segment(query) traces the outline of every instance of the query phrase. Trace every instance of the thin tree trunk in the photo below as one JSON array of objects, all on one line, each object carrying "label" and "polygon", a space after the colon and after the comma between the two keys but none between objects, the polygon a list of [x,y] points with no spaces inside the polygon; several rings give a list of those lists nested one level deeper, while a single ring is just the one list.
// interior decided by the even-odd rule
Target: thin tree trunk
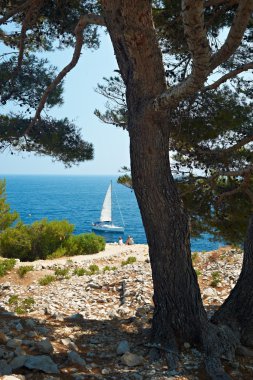
[{"label": "thin tree trunk", "polygon": [[221,324],[225,324],[231,327],[234,331],[238,331],[242,343],[253,348],[253,329],[252,325],[253,319],[253,217],[252,215],[249,224],[247,234],[244,245],[244,255],[242,268],[240,276],[235,286],[232,290],[229,296],[219,310],[214,315],[212,320],[216,323]]}]

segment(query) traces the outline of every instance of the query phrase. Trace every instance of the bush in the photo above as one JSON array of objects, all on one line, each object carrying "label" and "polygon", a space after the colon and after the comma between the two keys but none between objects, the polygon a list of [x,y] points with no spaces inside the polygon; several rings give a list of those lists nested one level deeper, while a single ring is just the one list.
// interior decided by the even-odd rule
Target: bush
[{"label": "bush", "polygon": [[85,234],[73,235],[68,238],[64,243],[64,248],[66,248],[67,254],[69,256],[79,255],[92,254],[99,252],[105,249],[105,240],[104,238],[93,233],[89,233],[91,234]]},{"label": "bush", "polygon": [[59,277],[63,277],[67,278],[69,274],[69,268],[57,268],[55,271],[55,276]]},{"label": "bush", "polygon": [[20,277],[23,278],[26,274],[27,273],[30,271],[33,271],[34,267],[33,269],[33,266],[32,266],[26,265],[28,266],[22,266],[17,269],[17,272]]},{"label": "bush", "polygon": [[211,277],[212,275],[212,280],[210,284],[213,287],[217,287],[218,285],[221,280],[220,276],[220,272],[218,271],[214,271],[213,273],[212,271]]},{"label": "bush", "polygon": [[122,261],[121,264],[123,266],[135,263],[136,261],[136,257],[132,256],[130,256],[126,261]]},{"label": "bush", "polygon": [[8,258],[18,258],[22,261],[28,261],[30,257],[31,253],[32,244],[31,243],[31,238],[29,232],[29,228],[25,225],[19,222],[16,227],[12,227],[8,228],[1,233],[0,238],[0,252],[1,256]]},{"label": "bush", "polygon": [[0,254],[4,257],[18,258],[22,261],[32,261],[38,259],[44,259],[51,254],[56,253],[62,245],[66,239],[68,239],[73,230],[74,226],[65,220],[61,221],[50,221],[44,220],[35,222],[31,225],[25,225],[20,223],[15,227],[7,229],[0,234]]},{"label": "bush", "polygon": [[51,254],[47,255],[46,259],[55,259],[63,257],[67,255],[67,251],[66,248],[62,247],[59,247],[56,251]]},{"label": "bush", "polygon": [[88,271],[84,268],[76,268],[73,273],[73,274],[78,276],[82,276],[86,274],[89,274],[87,273]]},{"label": "bush", "polygon": [[0,262],[0,277],[4,276],[8,271],[12,270],[15,265],[16,261],[15,259],[1,259]]},{"label": "bush", "polygon": [[89,270],[91,273],[92,274],[98,273],[99,271],[99,267],[95,264],[93,264],[89,266]]},{"label": "bush", "polygon": [[22,300],[20,299],[18,295],[12,295],[9,299],[8,303],[9,305],[14,307],[14,312],[17,314],[23,314],[33,309],[34,303],[35,305],[35,300],[31,297],[26,298]]},{"label": "bush", "polygon": [[30,234],[31,232],[32,248],[32,254],[33,260],[38,258],[41,259],[45,259],[49,255],[56,251],[63,244],[65,240],[69,238],[70,234],[73,232],[74,226],[65,220],[61,221],[52,221],[50,222],[45,219],[44,220],[35,222],[31,225]]},{"label": "bush", "polygon": [[50,284],[52,282],[56,281],[56,276],[52,275],[47,275],[43,277],[38,281],[40,285],[44,286]]},{"label": "bush", "polygon": [[115,266],[109,267],[111,266],[106,266],[103,268],[103,272],[109,271],[113,271],[117,270],[117,267]]}]

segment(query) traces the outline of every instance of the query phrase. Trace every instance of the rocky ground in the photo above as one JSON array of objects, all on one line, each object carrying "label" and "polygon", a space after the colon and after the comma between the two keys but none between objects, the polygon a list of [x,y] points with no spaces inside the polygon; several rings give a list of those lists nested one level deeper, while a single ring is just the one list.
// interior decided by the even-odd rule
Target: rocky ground
[{"label": "rocky ground", "polygon": [[[14,269],[0,279],[0,374],[2,379],[74,379],[78,380],[85,379],[174,380],[202,380],[206,378],[203,366],[203,358],[199,351],[185,342],[184,351],[181,355],[179,371],[169,371],[163,358],[151,364],[148,359],[150,322],[152,315],[152,284],[150,267],[146,245],[120,246],[108,244],[105,252],[94,255],[28,263],[17,263]],[[238,278],[242,261],[242,253],[228,247],[213,252],[193,254],[194,265],[198,276],[204,302],[210,315],[226,297]],[[227,369],[233,379],[253,379],[253,358],[238,356],[236,361],[227,365]],[[18,275],[18,268],[24,265],[32,266],[31,270],[22,278]],[[50,276],[52,281],[45,280],[45,275]],[[41,286],[41,279],[48,283]],[[128,263],[135,260],[128,257],[136,257],[136,262]]]}]

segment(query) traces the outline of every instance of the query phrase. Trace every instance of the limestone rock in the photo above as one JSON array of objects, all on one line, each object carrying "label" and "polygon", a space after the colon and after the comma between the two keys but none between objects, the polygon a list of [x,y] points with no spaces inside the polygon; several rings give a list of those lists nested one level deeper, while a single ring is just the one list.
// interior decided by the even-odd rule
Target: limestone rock
[{"label": "limestone rock", "polygon": [[68,358],[70,362],[81,365],[81,366],[85,366],[86,364],[85,360],[81,358],[81,356],[77,353],[73,351],[69,351],[68,354]]},{"label": "limestone rock", "polygon": [[39,353],[47,354],[51,354],[53,351],[53,347],[50,341],[47,338],[35,343],[37,344],[35,346]]},{"label": "limestone rock", "polygon": [[143,364],[144,357],[128,352],[126,352],[121,358],[121,362],[126,365],[130,367],[138,366]]},{"label": "limestone rock", "polygon": [[59,373],[58,367],[57,366],[52,360],[49,356],[44,355],[41,355],[37,356],[28,356],[24,364],[24,366],[30,369],[37,369],[42,371],[46,373]]},{"label": "limestone rock", "polygon": [[122,355],[126,353],[126,352],[130,352],[130,349],[129,344],[127,340],[124,340],[120,341],[117,347],[116,353],[117,351],[117,355]]},{"label": "limestone rock", "polygon": [[217,291],[213,288],[209,287],[209,288],[204,289],[203,293],[203,297],[204,299],[210,297],[216,297],[217,295]]},{"label": "limestone rock", "polygon": [[0,360],[0,374],[1,376],[5,375],[9,375],[12,374],[12,370],[11,366],[7,363],[8,362],[4,360]]},{"label": "limestone rock", "polygon": [[23,367],[25,362],[27,358],[27,355],[22,355],[15,357],[10,363],[10,365],[12,369],[13,370]]}]

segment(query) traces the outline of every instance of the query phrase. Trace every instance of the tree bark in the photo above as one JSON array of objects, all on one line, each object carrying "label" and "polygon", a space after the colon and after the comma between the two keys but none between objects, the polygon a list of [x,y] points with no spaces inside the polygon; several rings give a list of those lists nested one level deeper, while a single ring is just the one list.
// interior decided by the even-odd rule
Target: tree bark
[{"label": "tree bark", "polygon": [[252,214],[249,224],[246,238],[244,244],[244,255],[242,269],[238,280],[235,286],[232,290],[229,296],[213,317],[213,321],[218,324],[225,324],[231,327],[235,331],[237,331],[242,343],[247,346],[253,347],[253,329],[252,325],[253,317],[253,216]]},{"label": "tree bark", "polygon": [[141,213],[149,247],[154,289],[154,313],[152,327],[152,339],[155,346],[165,351],[169,367],[175,367],[177,363],[176,359],[178,346],[186,341],[192,344],[200,343],[204,348],[207,358],[206,368],[212,379],[229,379],[221,367],[219,358],[225,351],[229,351],[228,346],[220,343],[220,335],[225,342],[230,334],[209,323],[202,301],[196,275],[192,265],[190,247],[190,239],[188,217],[184,209],[170,169],[169,146],[170,131],[168,111],[159,110],[152,106],[155,99],[167,90],[162,59],[152,20],[151,2],[146,0],[101,0],[105,21],[111,38],[121,74],[126,86],[126,95],[128,111],[128,129],[130,137],[130,145],[131,167],[133,186]]},{"label": "tree bark", "polygon": [[177,338],[181,342],[187,341],[194,343],[201,341],[201,326],[207,319],[201,299],[197,278],[191,260],[188,218],[184,210],[170,170],[168,113],[164,111],[156,111],[152,106],[152,100],[165,91],[166,87],[163,64],[161,55],[152,21],[152,10],[149,1],[139,0],[127,2],[117,0],[111,1],[103,0],[105,20],[111,37],[121,73],[127,89],[127,103],[129,115],[129,123],[131,167],[133,186],[140,209],[149,247],[154,287],[154,299],[155,309],[153,323],[153,338],[155,342],[170,344],[175,349]]}]

